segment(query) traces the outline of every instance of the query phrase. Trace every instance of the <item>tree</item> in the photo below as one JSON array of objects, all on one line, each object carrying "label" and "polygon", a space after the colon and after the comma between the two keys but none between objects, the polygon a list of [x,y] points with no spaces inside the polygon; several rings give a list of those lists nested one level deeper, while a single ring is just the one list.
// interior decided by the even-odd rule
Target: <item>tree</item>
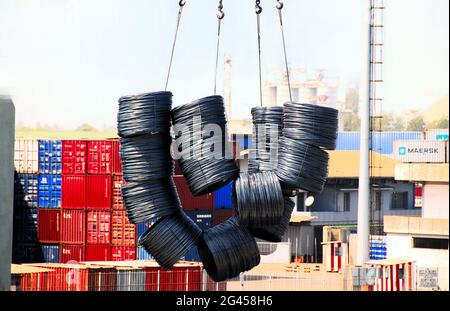
[{"label": "tree", "polygon": [[343,127],[344,131],[359,131],[360,129],[360,120],[358,116],[358,115],[351,113],[347,114],[346,114],[342,117]]},{"label": "tree", "polygon": [[424,120],[422,116],[418,116],[414,118],[413,118],[408,122],[407,127],[407,131],[423,131],[425,126],[425,124]]},{"label": "tree", "polygon": [[77,127],[76,130],[78,131],[89,132],[93,132],[97,130],[91,125],[86,123],[83,123],[83,124]]},{"label": "tree", "polygon": [[427,127],[429,129],[448,129],[449,127],[449,119],[445,117],[444,117],[439,120],[436,120],[428,124]]}]

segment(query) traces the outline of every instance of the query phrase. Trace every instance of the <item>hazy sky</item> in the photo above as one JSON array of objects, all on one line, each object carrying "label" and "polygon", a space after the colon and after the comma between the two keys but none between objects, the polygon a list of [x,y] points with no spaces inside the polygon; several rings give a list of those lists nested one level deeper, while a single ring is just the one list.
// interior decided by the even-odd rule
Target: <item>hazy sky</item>
[{"label": "hazy sky", "polygon": [[[0,89],[13,95],[16,106],[16,119],[27,124],[56,124],[69,128],[85,122],[98,126],[115,124],[118,98],[123,95],[163,89],[179,0],[0,0]],[[448,94],[449,72],[449,0],[386,0],[385,93],[384,110],[398,112],[413,109],[419,109]],[[339,76],[342,86],[360,79],[363,41],[363,0],[286,0],[284,14],[290,64],[326,70],[333,76]],[[175,106],[213,93],[217,0],[187,0],[176,52],[172,78],[169,87],[174,94]],[[233,59],[233,88],[234,116],[239,117],[250,117],[250,108],[258,103],[258,88],[255,14],[253,0],[224,0],[226,16],[224,21],[221,60],[228,53]],[[265,69],[282,64],[281,40],[274,0],[262,0],[263,12],[262,16],[263,64]]]}]

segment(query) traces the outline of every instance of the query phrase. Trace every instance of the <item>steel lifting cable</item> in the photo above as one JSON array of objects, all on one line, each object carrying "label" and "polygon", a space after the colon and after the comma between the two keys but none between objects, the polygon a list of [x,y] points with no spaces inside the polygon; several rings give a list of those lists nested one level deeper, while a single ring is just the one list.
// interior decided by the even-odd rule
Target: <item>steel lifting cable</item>
[{"label": "steel lifting cable", "polygon": [[215,70],[214,85],[214,95],[218,94],[217,93],[217,77],[218,69],[219,57],[220,45],[221,25],[222,21],[225,16],[225,14],[223,10],[223,0],[219,1],[217,17],[218,19],[218,30],[217,37],[216,56]]},{"label": "steel lifting cable", "polygon": [[202,231],[196,223],[187,216],[183,210],[181,210],[173,215],[162,217],[144,233],[139,239],[139,245],[143,247],[146,252],[152,255],[159,265],[165,269],[169,269],[188,252],[194,247],[201,237]]},{"label": "steel lifting cable", "polygon": [[261,54],[261,30],[260,15],[262,12],[262,8],[260,5],[260,0],[256,0],[255,9],[257,17],[257,29],[258,49],[258,54],[259,74],[259,82],[260,100],[260,104],[261,108],[263,106],[262,87],[262,75]]},{"label": "steel lifting cable", "polygon": [[179,8],[176,26],[176,29],[173,42],[170,60],[168,70],[165,86],[165,90],[167,91],[167,89],[171,72],[172,65],[174,56],[174,53],[176,45],[178,33],[182,15],[183,9],[186,3],[186,0],[180,0],[179,3]]},{"label": "steel lifting cable", "polygon": [[203,233],[202,237],[199,241],[198,247],[198,251],[204,266],[208,274],[214,281],[219,282],[236,277],[242,272],[248,271],[259,264],[261,259],[258,247],[255,239],[245,227],[239,226],[237,219],[233,217],[221,224],[207,230]]},{"label": "steel lifting cable", "polygon": [[277,2],[276,6],[278,10],[279,16],[280,25],[282,37],[283,46],[285,63],[286,69],[287,78],[289,93],[291,103],[292,101],[292,93],[290,79],[290,74],[289,70],[287,52],[285,38],[284,32],[284,28],[282,14],[282,10],[284,6],[283,1],[279,0],[277,0]]}]

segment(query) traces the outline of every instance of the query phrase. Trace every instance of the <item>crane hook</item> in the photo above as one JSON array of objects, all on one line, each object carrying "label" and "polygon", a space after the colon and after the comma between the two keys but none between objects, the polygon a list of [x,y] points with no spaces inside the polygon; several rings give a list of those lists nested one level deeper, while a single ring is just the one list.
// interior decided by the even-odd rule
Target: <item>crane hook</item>
[{"label": "crane hook", "polygon": [[256,0],[255,8],[256,10],[256,14],[258,14],[258,15],[262,13],[262,7],[260,5],[260,0]]},{"label": "crane hook", "polygon": [[277,0],[277,2],[276,6],[278,10],[282,10],[284,6],[284,4],[282,0]]},{"label": "crane hook", "polygon": [[186,5],[186,0],[180,0],[179,2],[179,6],[182,7],[184,7],[185,3]]},{"label": "crane hook", "polygon": [[220,0],[219,2],[218,9],[217,17],[220,21],[221,20],[225,17],[225,13],[223,11],[223,7],[224,7],[222,2],[224,1]]}]

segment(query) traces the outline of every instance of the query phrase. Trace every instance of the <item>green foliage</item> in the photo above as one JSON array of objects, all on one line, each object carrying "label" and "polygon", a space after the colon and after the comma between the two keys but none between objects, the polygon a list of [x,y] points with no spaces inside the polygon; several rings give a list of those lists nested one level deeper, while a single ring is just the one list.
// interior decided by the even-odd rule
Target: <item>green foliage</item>
[{"label": "green foliage", "polygon": [[425,122],[422,116],[418,116],[414,118],[413,118],[408,122],[406,130],[409,131],[423,131],[425,126]]},{"label": "green foliage", "polygon": [[448,129],[449,127],[449,119],[445,117],[438,120],[436,120],[428,124],[427,127],[429,129]]},{"label": "green foliage", "polygon": [[91,132],[97,131],[96,130],[92,125],[85,123],[84,123],[75,129],[77,130],[75,131]]}]

